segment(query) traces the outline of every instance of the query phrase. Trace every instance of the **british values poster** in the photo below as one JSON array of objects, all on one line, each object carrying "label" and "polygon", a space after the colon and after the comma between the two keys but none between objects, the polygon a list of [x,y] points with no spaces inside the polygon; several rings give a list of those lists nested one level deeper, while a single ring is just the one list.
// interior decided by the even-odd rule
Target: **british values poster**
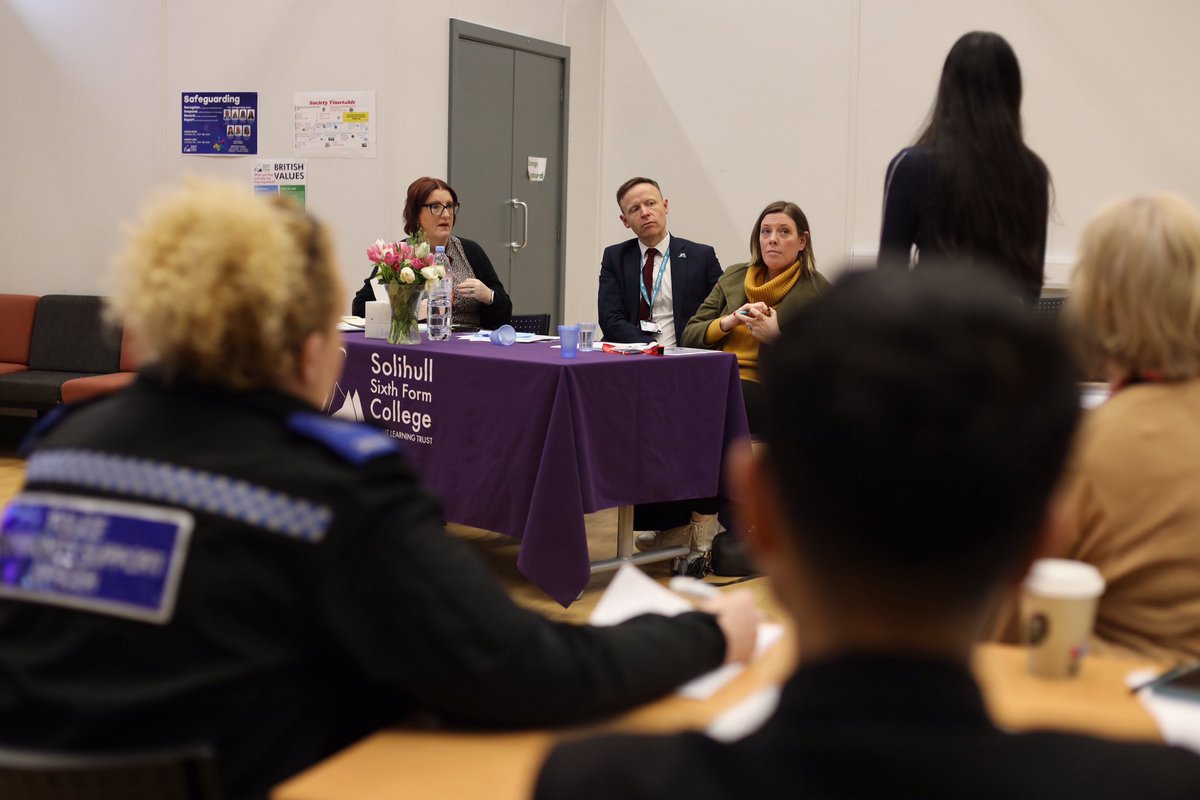
[{"label": "british values poster", "polygon": [[256,163],[253,173],[254,190],[259,193],[278,194],[295,202],[302,210],[305,206],[306,184],[306,161],[300,159],[288,161],[260,161]]},{"label": "british values poster", "polygon": [[343,92],[294,92],[294,150],[296,156],[347,158],[374,158],[376,154],[376,136],[375,91],[347,91]]},{"label": "british values poster", "polygon": [[198,155],[257,155],[257,92],[183,92],[182,97],[182,153]]}]

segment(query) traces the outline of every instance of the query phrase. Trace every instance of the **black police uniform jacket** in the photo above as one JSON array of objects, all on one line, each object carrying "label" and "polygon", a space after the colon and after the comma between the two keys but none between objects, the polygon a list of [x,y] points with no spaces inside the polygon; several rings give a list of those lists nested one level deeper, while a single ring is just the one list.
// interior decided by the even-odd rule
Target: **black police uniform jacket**
[{"label": "black police uniform jacket", "polygon": [[609,629],[555,623],[515,606],[469,550],[444,532],[437,501],[421,489],[391,438],[369,427],[324,417],[294,398],[274,393],[237,393],[196,385],[165,386],[143,375],[129,390],[80,408],[34,434],[24,487],[9,509],[57,498],[116,498],[134,510],[179,509],[195,522],[188,543],[172,557],[179,569],[173,601],[159,623],[121,616],[85,598],[81,607],[65,607],[0,575],[0,740],[1,744],[72,751],[136,749],[199,742],[214,745],[225,790],[232,797],[259,796],[280,780],[418,707],[470,725],[536,726],[596,716],[646,701],[721,663],[725,643],[712,616],[690,613],[671,619],[646,615]]}]

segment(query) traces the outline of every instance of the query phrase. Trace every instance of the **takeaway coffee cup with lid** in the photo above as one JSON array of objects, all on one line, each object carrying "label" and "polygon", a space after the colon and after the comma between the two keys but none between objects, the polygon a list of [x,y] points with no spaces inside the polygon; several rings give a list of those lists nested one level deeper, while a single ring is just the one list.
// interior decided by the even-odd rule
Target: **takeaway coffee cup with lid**
[{"label": "takeaway coffee cup with lid", "polygon": [[1068,678],[1077,675],[1091,634],[1099,598],[1105,589],[1104,579],[1094,566],[1078,561],[1059,559],[1040,559],[1034,563],[1024,582],[1021,600],[1021,616],[1024,639],[1029,648],[1028,670],[1035,675],[1051,678]]}]

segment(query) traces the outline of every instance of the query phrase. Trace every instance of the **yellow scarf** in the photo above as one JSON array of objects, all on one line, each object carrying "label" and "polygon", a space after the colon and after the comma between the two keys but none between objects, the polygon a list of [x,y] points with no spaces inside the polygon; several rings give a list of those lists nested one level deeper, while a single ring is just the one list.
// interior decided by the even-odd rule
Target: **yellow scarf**
[{"label": "yellow scarf", "polygon": [[[744,286],[748,302],[763,302],[773,308],[786,296],[798,280],[801,273],[801,263],[799,259],[775,278],[768,280],[766,266],[752,266],[747,269]],[[727,334],[722,346],[723,351],[734,353],[738,359],[740,377],[744,380],[759,381],[757,369],[759,350],[759,343],[744,325],[740,324]]]}]

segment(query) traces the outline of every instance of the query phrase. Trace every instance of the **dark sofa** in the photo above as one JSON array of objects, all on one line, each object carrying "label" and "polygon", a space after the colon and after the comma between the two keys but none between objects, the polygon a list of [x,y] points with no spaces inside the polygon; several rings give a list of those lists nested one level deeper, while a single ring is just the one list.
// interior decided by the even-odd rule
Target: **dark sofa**
[{"label": "dark sofa", "polygon": [[[0,407],[46,411],[62,401],[62,387],[67,381],[115,373],[121,371],[121,333],[104,324],[102,313],[103,298],[89,295],[48,295],[37,299],[28,338],[26,363],[4,361],[7,371],[0,370]],[[23,328],[19,320],[13,325],[6,320],[0,327],[0,359],[18,357],[21,353]],[[28,295],[0,295],[0,309],[28,308]]]}]

